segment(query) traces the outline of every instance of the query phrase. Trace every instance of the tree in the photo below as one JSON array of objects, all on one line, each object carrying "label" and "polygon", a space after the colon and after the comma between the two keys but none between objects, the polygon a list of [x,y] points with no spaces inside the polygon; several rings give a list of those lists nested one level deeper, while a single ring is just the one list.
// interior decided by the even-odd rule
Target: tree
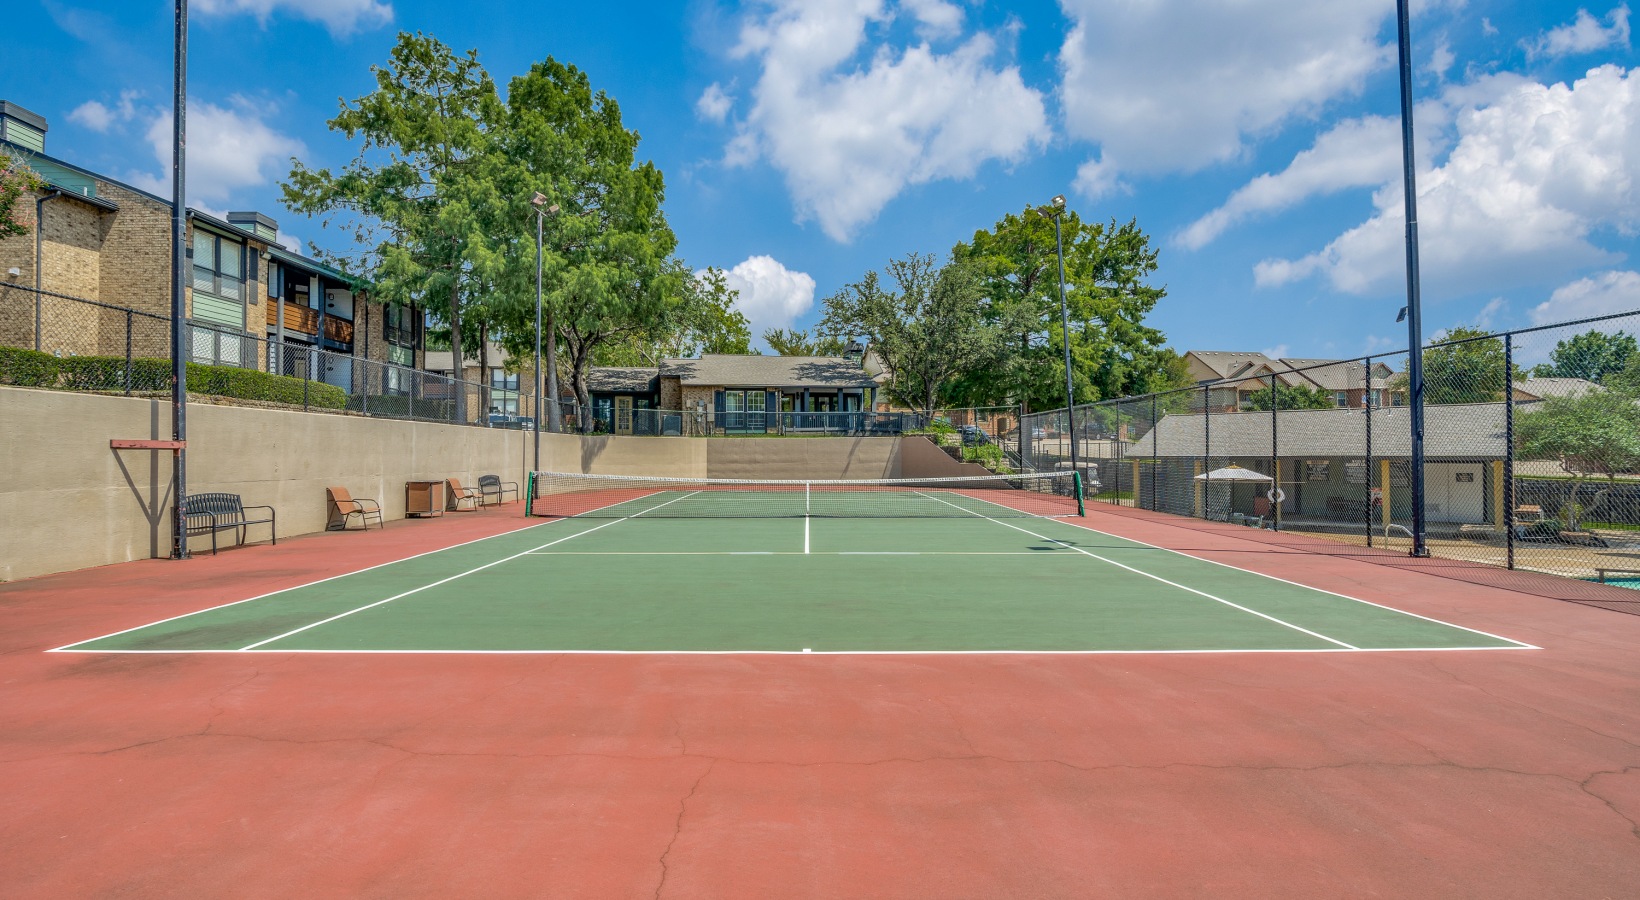
[{"label": "tree", "polygon": [[[377,297],[392,302],[420,302],[447,323],[457,362],[473,340],[462,332],[464,304],[479,282],[493,278],[499,265],[499,158],[494,151],[493,132],[504,112],[492,80],[479,63],[475,50],[460,56],[429,35],[403,33],[392,50],[388,64],[374,68],[376,91],[343,106],[328,126],[360,142],[358,156],[341,171],[313,170],[296,161],[283,189],[284,203],[296,212],[322,215],[327,221],[346,216],[361,247],[365,245]],[[457,417],[465,418],[465,397],[457,392]]]},{"label": "tree", "polygon": [[1622,392],[1640,402],[1640,353],[1631,358],[1626,367],[1620,372],[1608,376],[1607,385],[1610,390]]},{"label": "tree", "polygon": [[[1485,331],[1466,327],[1457,327],[1437,336],[1439,344],[1423,350],[1424,384],[1425,405],[1501,402],[1505,396],[1506,375],[1505,352],[1502,340]],[[1409,379],[1403,372],[1391,380],[1391,391],[1407,394],[1410,402]]]},{"label": "tree", "polygon": [[[1166,291],[1145,282],[1157,267],[1157,253],[1136,223],[1085,224],[1073,211],[1062,216],[1074,396],[1077,403],[1183,386],[1189,382],[1159,332],[1142,321]],[[1008,334],[1007,351],[995,364],[965,376],[952,393],[968,406],[1021,402],[1038,409],[1064,406],[1065,379],[1059,306],[1059,274],[1053,222],[1027,209],[1022,215],[1007,215],[989,231],[977,231],[971,241],[955,246],[952,259],[974,267],[984,291],[984,319]]]},{"label": "tree", "polygon": [[[677,241],[663,214],[664,178],[653,162],[636,162],[638,134],[623,127],[617,101],[592,88],[586,73],[549,57],[509,83],[505,129],[500,142],[506,163],[504,204],[519,245],[508,257],[500,289],[510,297],[509,347],[521,341],[532,344],[535,296],[534,211],[528,199],[539,191],[559,210],[545,219],[543,238],[544,308],[550,361],[561,345],[565,357],[557,361],[582,406],[591,403],[587,383],[590,367],[613,346],[653,347],[684,331],[705,327],[715,340],[733,330],[732,321],[710,326],[693,317],[692,274],[671,256]],[[591,426],[589,417],[581,416],[582,428]]]},{"label": "tree", "polygon": [[45,182],[33,171],[21,157],[8,153],[0,154],[0,239],[10,236],[22,236],[30,233],[30,226],[18,217],[17,204],[21,198],[44,186]]},{"label": "tree", "polygon": [[[1596,390],[1577,397],[1550,398],[1516,418],[1515,426],[1521,459],[1554,460],[1572,477],[1562,512],[1570,530],[1579,530],[1583,517],[1603,505],[1618,474],[1640,472],[1640,407],[1632,396],[1618,391]],[[1603,477],[1608,484],[1586,506],[1580,502],[1580,489],[1592,477]]]},{"label": "tree", "polygon": [[888,391],[895,399],[930,416],[948,400],[950,386],[963,376],[970,376],[996,359],[1001,348],[1003,329],[986,318],[984,289],[973,267],[957,263],[938,266],[933,256],[913,253],[888,263],[887,271],[897,290],[888,290],[875,270],[825,300],[824,329],[839,334],[865,334],[892,376]]},{"label": "tree", "polygon": [[1579,378],[1598,383],[1603,382],[1610,376],[1622,372],[1632,359],[1640,358],[1640,347],[1635,337],[1621,331],[1611,334],[1592,330],[1558,342],[1550,357],[1550,362],[1533,367],[1532,375],[1536,377],[1554,377]]},{"label": "tree", "polygon": [[812,333],[796,329],[770,329],[763,332],[762,339],[775,354],[782,356],[842,356],[846,349],[846,343],[843,337],[816,332]]},{"label": "tree", "polygon": [[746,318],[734,307],[739,293],[728,287],[722,269],[710,268],[678,280],[682,293],[681,302],[668,306],[668,316],[649,331],[632,334],[619,343],[607,344],[596,353],[595,364],[614,366],[655,366],[663,358],[696,358],[705,354],[752,354],[750,329]]},{"label": "tree", "polygon": [[[1281,410],[1322,409],[1336,408],[1334,397],[1323,389],[1297,385],[1290,386],[1276,383],[1274,393],[1274,408]],[[1252,409],[1268,411],[1272,409],[1272,388],[1264,387],[1249,394],[1248,402]]]}]

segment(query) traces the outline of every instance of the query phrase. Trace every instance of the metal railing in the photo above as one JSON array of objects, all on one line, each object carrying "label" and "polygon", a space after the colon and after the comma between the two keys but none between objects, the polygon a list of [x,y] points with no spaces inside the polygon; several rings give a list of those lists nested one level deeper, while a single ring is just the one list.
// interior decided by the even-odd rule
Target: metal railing
[{"label": "metal railing", "polygon": [[[492,427],[531,428],[535,405],[531,390],[507,390],[288,340],[274,340],[201,323],[189,323],[185,329],[189,362],[208,368],[190,372],[189,392],[306,410]],[[0,383],[48,389],[141,395],[169,393],[171,386],[169,319],[162,315],[59,293],[9,285],[0,287]],[[33,353],[5,353],[7,347]]]}]

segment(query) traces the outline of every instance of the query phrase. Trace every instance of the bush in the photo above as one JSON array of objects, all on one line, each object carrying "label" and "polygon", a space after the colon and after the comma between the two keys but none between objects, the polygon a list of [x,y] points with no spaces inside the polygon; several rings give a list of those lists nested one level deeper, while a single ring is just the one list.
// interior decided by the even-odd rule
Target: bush
[{"label": "bush", "polygon": [[0,346],[0,384],[5,384],[29,387],[55,387],[59,376],[59,360],[51,354],[26,349]]},{"label": "bush", "polygon": [[[169,359],[135,358],[130,361],[130,385],[126,378],[126,359],[122,356],[74,356],[58,358],[50,354],[0,346],[0,383],[28,386],[52,387],[77,391],[146,392],[170,390],[172,382],[172,365]],[[275,402],[299,406],[304,402],[304,379],[270,374],[259,370],[188,363],[189,392],[241,399]],[[343,389],[319,382],[306,382],[307,406],[338,410],[347,407],[348,396]]]}]

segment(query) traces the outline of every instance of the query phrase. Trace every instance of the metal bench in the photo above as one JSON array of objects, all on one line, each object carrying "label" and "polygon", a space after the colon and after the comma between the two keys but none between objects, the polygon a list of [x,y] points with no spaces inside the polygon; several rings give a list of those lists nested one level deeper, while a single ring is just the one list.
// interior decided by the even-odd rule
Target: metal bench
[{"label": "metal bench", "polygon": [[[269,524],[272,543],[277,544],[274,508],[270,506],[243,506],[240,495],[228,493],[200,493],[186,496],[186,531],[189,536],[210,533],[213,556],[218,551],[216,533],[226,530],[236,531],[238,545],[245,542],[248,526],[254,524]],[[263,509],[269,511],[266,518],[248,518],[245,512],[249,509]]]}]

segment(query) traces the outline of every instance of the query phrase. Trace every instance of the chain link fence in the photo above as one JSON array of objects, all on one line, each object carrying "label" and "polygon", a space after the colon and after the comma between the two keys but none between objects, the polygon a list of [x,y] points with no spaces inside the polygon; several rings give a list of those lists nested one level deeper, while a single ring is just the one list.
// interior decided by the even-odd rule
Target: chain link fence
[{"label": "chain link fence", "polygon": [[1299,542],[1323,552],[1411,551],[1416,509],[1423,509],[1427,547],[1435,561],[1460,574],[1477,570],[1534,571],[1571,579],[1557,594],[1605,605],[1629,602],[1623,593],[1593,589],[1599,582],[1640,589],[1640,349],[1640,311],[1438,343],[1423,349],[1425,415],[1423,493],[1415,492],[1407,352],[1293,366],[1254,360],[1230,377],[1179,390],[1027,415],[1017,436],[1021,466],[1029,472],[1069,468],[1073,444],[1093,499],[1112,511],[1141,510],[1192,520],[1243,525],[1347,547]]},{"label": "chain link fence", "polygon": [[[487,427],[531,428],[536,404],[526,378],[518,391],[458,379],[291,340],[284,342],[191,322],[184,329],[189,361],[189,394],[224,397],[244,404]],[[29,387],[130,395],[169,395],[172,385],[169,319],[155,314],[57,293],[12,285],[0,288],[0,383]]]}]

